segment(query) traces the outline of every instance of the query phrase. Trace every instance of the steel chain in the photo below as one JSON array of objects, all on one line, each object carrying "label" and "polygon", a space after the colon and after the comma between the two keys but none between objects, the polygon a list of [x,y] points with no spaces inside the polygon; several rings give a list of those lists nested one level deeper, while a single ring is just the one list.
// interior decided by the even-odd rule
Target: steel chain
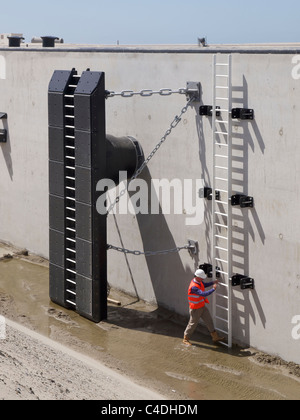
[{"label": "steel chain", "polygon": [[[180,115],[176,115],[169,128],[161,139],[141,166],[135,173],[130,180],[127,186],[120,192],[118,197],[115,200],[109,207],[107,211],[107,215],[112,211],[119,202],[121,198],[125,195],[129,187],[130,183],[136,179],[144,170],[160,148],[174,130],[182,120],[183,115],[188,111],[188,109],[195,100],[195,98],[191,97],[187,104],[182,109]],[[178,247],[174,249],[159,251],[148,251],[144,252],[140,251],[132,251],[128,249],[111,245],[108,245],[108,250],[113,250],[127,254],[131,254],[137,256],[143,255],[147,257],[151,256],[172,254],[173,253],[177,253],[182,250],[186,250],[190,249],[190,245],[186,245],[182,247]],[[141,92],[146,92],[146,90],[136,93],[129,91],[124,91],[119,94],[112,92],[113,96],[120,95],[124,97],[130,97],[126,95],[130,92],[132,97],[135,94],[141,94]],[[177,93],[182,93],[186,94],[186,89],[180,89]],[[167,89],[162,89],[161,91],[157,92],[150,91],[153,93],[151,94],[158,93],[163,91],[167,91]],[[145,94],[141,96],[146,96]],[[173,92],[169,94],[175,93]]]},{"label": "steel chain", "polygon": [[157,91],[149,89],[144,89],[140,91],[136,92],[135,92],[131,90],[124,90],[120,92],[111,91],[107,91],[107,98],[111,98],[113,97],[120,96],[124,98],[131,98],[134,96],[150,97],[157,94],[157,95],[164,96],[169,96],[173,94],[179,94],[186,95],[187,93],[187,89],[185,88],[179,88],[178,90],[174,90],[166,88],[164,88]]},{"label": "steel chain", "polygon": [[127,255],[130,254],[136,256],[141,256],[143,255],[147,257],[161,255],[166,255],[180,252],[182,250],[186,250],[190,249],[190,246],[188,245],[182,247],[178,247],[173,249],[168,250],[156,251],[144,251],[146,252],[140,251],[133,251],[125,248],[108,245],[108,250],[113,250]]}]

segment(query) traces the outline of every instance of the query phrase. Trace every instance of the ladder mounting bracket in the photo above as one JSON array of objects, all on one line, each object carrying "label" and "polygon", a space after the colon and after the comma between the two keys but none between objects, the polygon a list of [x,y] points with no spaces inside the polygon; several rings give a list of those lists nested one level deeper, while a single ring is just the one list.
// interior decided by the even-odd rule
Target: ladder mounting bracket
[{"label": "ladder mounting bracket", "polygon": [[[201,198],[205,198],[209,201],[212,201],[213,197],[213,189],[209,187],[205,187],[202,189],[200,189],[199,193],[199,197]],[[220,193],[221,192],[217,191],[214,193],[216,194],[215,198],[217,201],[220,200]]]},{"label": "ladder mounting bracket", "polygon": [[231,196],[231,202],[232,206],[239,206],[242,208],[254,208],[254,198],[249,196],[238,194]]},{"label": "ladder mounting bracket", "polygon": [[[212,117],[213,115],[213,106],[212,106],[205,105],[200,107],[200,116],[205,116]],[[216,117],[220,117],[221,115],[221,108],[220,106],[216,106]]]},{"label": "ladder mounting bracket", "polygon": [[6,143],[7,141],[7,130],[3,129],[0,129],[0,143]]},{"label": "ladder mounting bracket", "polygon": [[[208,278],[212,278],[213,276],[213,266],[210,264],[207,263],[200,265],[199,269],[200,269],[204,271]],[[221,277],[221,274],[218,272],[216,272],[216,277],[219,278]],[[216,270],[220,270],[220,268],[218,267],[216,267]]]},{"label": "ladder mounting bracket", "polygon": [[254,111],[253,109],[239,108],[236,108],[232,109],[232,119],[247,120],[254,120]]},{"label": "ladder mounting bracket", "polygon": [[188,101],[193,99],[194,102],[200,102],[201,100],[201,83],[199,82],[187,82],[187,86],[186,93]]},{"label": "ladder mounting bracket", "polygon": [[235,287],[240,286],[241,288],[241,290],[245,290],[249,289],[254,290],[255,288],[255,280],[252,278],[242,275],[237,274],[232,277],[232,286]]}]

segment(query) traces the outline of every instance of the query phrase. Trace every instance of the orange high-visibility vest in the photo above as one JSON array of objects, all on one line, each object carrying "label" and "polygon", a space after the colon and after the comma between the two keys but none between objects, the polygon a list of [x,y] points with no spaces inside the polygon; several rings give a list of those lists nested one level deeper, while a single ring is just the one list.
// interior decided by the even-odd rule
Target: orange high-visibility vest
[{"label": "orange high-visibility vest", "polygon": [[209,303],[208,299],[205,298],[197,294],[193,294],[192,291],[192,287],[196,287],[202,291],[203,292],[205,291],[205,287],[202,280],[200,284],[193,279],[191,283],[189,288],[188,295],[189,304],[191,309],[199,309],[204,307],[205,303]]}]

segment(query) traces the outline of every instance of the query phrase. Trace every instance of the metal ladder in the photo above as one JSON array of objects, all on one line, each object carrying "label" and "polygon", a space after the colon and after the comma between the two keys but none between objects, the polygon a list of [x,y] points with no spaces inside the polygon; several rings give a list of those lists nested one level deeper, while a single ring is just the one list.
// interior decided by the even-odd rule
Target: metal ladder
[{"label": "metal ladder", "polygon": [[230,348],[232,347],[232,285],[231,281],[232,271],[232,208],[231,204],[232,188],[232,118],[231,114],[232,108],[232,56],[219,54],[213,56],[213,118],[212,122],[213,136],[213,193],[212,210],[213,214],[212,231],[213,239],[212,241],[213,279],[219,279],[219,286],[214,296],[214,307],[213,312],[216,329],[220,334],[224,335],[228,342],[221,343]]},{"label": "metal ladder", "polygon": [[80,76],[73,74],[64,97],[65,104],[64,111],[65,137],[65,239],[65,259],[66,281],[66,302],[72,306],[70,307],[76,307],[76,210],[75,187],[75,116],[74,95]]}]

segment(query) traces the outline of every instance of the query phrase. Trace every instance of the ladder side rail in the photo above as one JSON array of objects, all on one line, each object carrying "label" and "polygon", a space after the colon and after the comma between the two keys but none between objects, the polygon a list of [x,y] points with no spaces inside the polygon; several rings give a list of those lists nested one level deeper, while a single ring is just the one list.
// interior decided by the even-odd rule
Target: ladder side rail
[{"label": "ladder side rail", "polygon": [[[217,84],[216,79],[217,70],[216,68],[217,60],[217,56],[215,53],[213,56],[213,103],[212,120],[213,142],[213,173],[212,198],[213,196],[212,203],[212,256],[213,276],[213,280],[217,279],[216,278],[216,245],[217,245],[215,228],[216,226],[216,204],[215,200],[216,188],[216,172],[215,168],[216,164],[216,146],[217,136],[216,131],[217,133],[216,120],[217,120],[216,113],[217,102],[216,87]],[[214,293],[213,312],[213,318],[216,326],[217,314],[217,297]]]},{"label": "ladder side rail", "polygon": [[229,71],[229,76],[228,81],[229,91],[228,122],[229,120],[228,131],[228,193],[228,299],[228,347],[232,348],[233,329],[232,308],[232,300],[233,296],[232,287],[232,282],[231,280],[232,274],[232,221],[233,223],[231,200],[232,194],[232,183],[233,185],[232,176],[232,118],[231,114],[233,98],[232,100],[232,57],[231,53],[228,57]]}]

